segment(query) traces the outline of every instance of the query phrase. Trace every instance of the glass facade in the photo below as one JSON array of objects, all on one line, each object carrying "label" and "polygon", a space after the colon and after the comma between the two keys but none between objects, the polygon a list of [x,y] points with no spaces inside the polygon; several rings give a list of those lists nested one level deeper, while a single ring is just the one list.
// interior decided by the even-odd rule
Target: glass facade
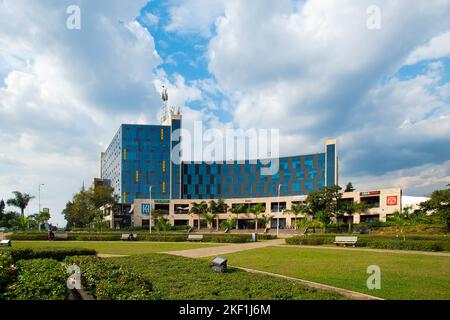
[{"label": "glass facade", "polygon": [[216,199],[274,197],[278,196],[278,185],[282,184],[280,195],[285,196],[304,195],[325,186],[325,153],[310,155],[279,158],[279,169],[277,173],[273,175],[262,175],[261,171],[265,166],[258,162],[245,161],[243,164],[238,162],[222,164],[190,163],[183,163],[182,186],[182,199]]},{"label": "glass facade", "polygon": [[305,195],[326,186],[330,186],[336,184],[337,163],[336,144],[327,144],[325,153],[279,158],[279,169],[274,175],[264,175],[262,170],[268,166],[258,161],[235,162],[222,164],[194,163],[185,163],[177,161],[181,154],[180,146],[181,138],[177,130],[181,128],[181,117],[175,117],[166,125],[122,125],[101,158],[101,178],[110,180],[115,192],[119,197],[121,203],[133,203],[135,199],[150,199],[149,187],[152,186],[152,199],[157,200],[184,199],[218,199],[274,197],[278,196],[278,187],[281,183],[281,196],[290,196]]}]

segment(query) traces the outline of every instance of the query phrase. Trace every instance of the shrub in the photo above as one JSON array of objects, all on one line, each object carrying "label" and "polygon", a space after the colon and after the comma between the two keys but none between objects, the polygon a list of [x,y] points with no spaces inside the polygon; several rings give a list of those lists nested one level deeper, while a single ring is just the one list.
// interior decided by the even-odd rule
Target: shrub
[{"label": "shrub", "polygon": [[3,293],[4,293],[7,286],[14,280],[15,276],[15,270],[12,266],[13,262],[12,258],[8,255],[2,254],[0,254],[0,297],[1,299]]},{"label": "shrub", "polygon": [[34,259],[32,260],[22,260],[16,263],[17,271],[17,279],[13,284],[9,285],[4,296],[8,299],[15,300],[65,300],[68,294],[66,284],[66,279],[67,277],[65,268],[58,262],[52,259]]},{"label": "shrub", "polygon": [[39,241],[48,240],[48,236],[47,233],[39,233],[36,232],[32,233],[15,233],[7,235],[6,238],[10,240],[16,240],[21,241],[19,240],[26,241]]},{"label": "shrub", "polygon": [[14,263],[20,260],[41,259],[53,259],[59,261],[63,261],[66,257],[71,256],[75,256],[96,255],[96,251],[92,249],[74,248],[67,248],[45,247],[40,248],[29,249],[21,248],[0,248],[0,254],[8,254],[12,259]]},{"label": "shrub", "polygon": [[203,242],[227,243],[241,243],[250,242],[251,240],[251,235],[247,234],[208,234],[203,236]]},{"label": "shrub", "polygon": [[138,234],[138,240],[146,241],[165,242],[182,242],[187,241],[187,235],[185,234]]},{"label": "shrub", "polygon": [[121,233],[113,233],[109,234],[81,234],[71,235],[71,240],[82,241],[117,241],[121,240]]},{"label": "shrub", "polygon": [[152,292],[152,283],[141,275],[133,272],[108,260],[95,257],[70,257],[65,260],[66,264],[73,264],[80,267],[82,282],[86,289],[92,293],[96,299],[101,300],[150,300],[158,298],[156,294]]}]

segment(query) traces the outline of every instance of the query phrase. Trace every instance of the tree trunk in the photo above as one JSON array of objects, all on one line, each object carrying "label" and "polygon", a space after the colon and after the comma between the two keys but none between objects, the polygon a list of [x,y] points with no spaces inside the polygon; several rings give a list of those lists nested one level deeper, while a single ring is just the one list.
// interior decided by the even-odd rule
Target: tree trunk
[{"label": "tree trunk", "polygon": [[200,231],[201,227],[201,219],[199,214],[198,221],[198,231]]},{"label": "tree trunk", "polygon": [[217,217],[216,226],[216,231],[219,231],[219,217]]},{"label": "tree trunk", "polygon": [[21,215],[23,219],[24,216],[24,208],[21,208]]},{"label": "tree trunk", "polygon": [[351,216],[349,216],[348,223],[348,233],[351,233],[352,231],[352,223],[353,217]]},{"label": "tree trunk", "polygon": [[238,216],[237,214],[236,223],[236,230],[240,229],[239,228],[238,222],[239,222]]},{"label": "tree trunk", "polygon": [[258,227],[258,220],[256,216],[255,221],[255,230],[257,233]]}]

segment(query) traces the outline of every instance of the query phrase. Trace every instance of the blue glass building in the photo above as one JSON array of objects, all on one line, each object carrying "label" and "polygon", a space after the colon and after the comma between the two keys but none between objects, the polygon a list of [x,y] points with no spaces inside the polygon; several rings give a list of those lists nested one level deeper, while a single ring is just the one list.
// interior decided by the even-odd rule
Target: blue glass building
[{"label": "blue glass building", "polygon": [[181,116],[173,115],[162,125],[122,125],[107,149],[102,155],[101,164],[102,179],[108,179],[122,203],[133,203],[135,199],[150,199],[149,187],[152,186],[152,199],[157,200],[188,199],[224,199],[247,198],[276,197],[278,192],[278,185],[283,184],[283,196],[306,195],[325,186],[330,186],[338,184],[337,149],[335,139],[326,142],[325,152],[314,154],[279,158],[279,171],[273,175],[263,175],[261,170],[264,166],[258,161],[250,161],[219,164],[195,163],[179,163],[181,137],[177,136],[177,130],[181,128]]}]

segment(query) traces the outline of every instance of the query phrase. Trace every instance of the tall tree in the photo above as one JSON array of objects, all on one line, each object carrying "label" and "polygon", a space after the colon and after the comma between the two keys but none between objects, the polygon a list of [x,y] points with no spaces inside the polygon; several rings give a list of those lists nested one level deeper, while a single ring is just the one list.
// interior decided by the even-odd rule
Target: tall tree
[{"label": "tall tree", "polygon": [[355,187],[354,189],[352,182],[348,182],[347,184],[344,192],[351,192],[355,191]]},{"label": "tall tree", "polygon": [[41,231],[41,225],[49,220],[50,220],[50,213],[48,212],[42,212],[38,214],[36,218],[38,225],[38,230]]},{"label": "tall tree", "polygon": [[18,191],[14,191],[13,193],[15,197],[8,200],[7,199],[7,203],[9,206],[13,206],[18,208],[22,211],[21,212],[22,217],[24,217],[24,212],[30,201],[36,197],[30,195],[26,193],[22,193]]},{"label": "tall tree", "polygon": [[259,230],[258,229],[258,216],[262,213],[266,211],[266,207],[263,205],[259,203],[260,204],[256,204],[249,207],[247,212],[254,215],[255,219],[255,231]]},{"label": "tall tree", "polygon": [[300,203],[292,204],[291,209],[285,211],[286,214],[291,214],[295,216],[295,228],[296,230],[298,225],[297,223],[297,219],[299,215],[303,214],[306,216],[310,213],[306,203],[302,202],[298,202]]},{"label": "tall tree", "polygon": [[238,225],[239,219],[239,214],[242,214],[246,212],[247,210],[246,206],[242,204],[237,204],[239,205],[236,205],[230,209],[231,212],[236,215],[236,230],[240,229],[239,228],[239,223]]},{"label": "tall tree", "polygon": [[198,216],[198,230],[202,229],[201,228],[201,217],[208,213],[208,204],[204,201],[203,201],[199,203],[194,202],[190,211],[190,213]]},{"label": "tall tree", "polygon": [[342,205],[342,211],[346,214],[348,215],[348,233],[352,233],[353,217],[356,213],[360,214],[365,212],[369,209],[367,204],[363,202],[357,203],[353,201],[351,202],[343,202]]},{"label": "tall tree", "polygon": [[218,232],[219,228],[219,214],[227,213],[228,209],[228,205],[221,199],[217,201],[211,200],[209,204],[209,210],[212,214],[216,220],[216,229]]},{"label": "tall tree", "polygon": [[5,205],[5,203],[3,199],[0,202],[0,221],[2,221],[4,217]]},{"label": "tall tree", "polygon": [[446,224],[448,232],[450,232],[450,189],[446,189],[444,190],[437,190],[432,193],[430,199],[421,204],[421,209],[427,212],[431,212],[435,216],[439,218],[442,222]]}]

